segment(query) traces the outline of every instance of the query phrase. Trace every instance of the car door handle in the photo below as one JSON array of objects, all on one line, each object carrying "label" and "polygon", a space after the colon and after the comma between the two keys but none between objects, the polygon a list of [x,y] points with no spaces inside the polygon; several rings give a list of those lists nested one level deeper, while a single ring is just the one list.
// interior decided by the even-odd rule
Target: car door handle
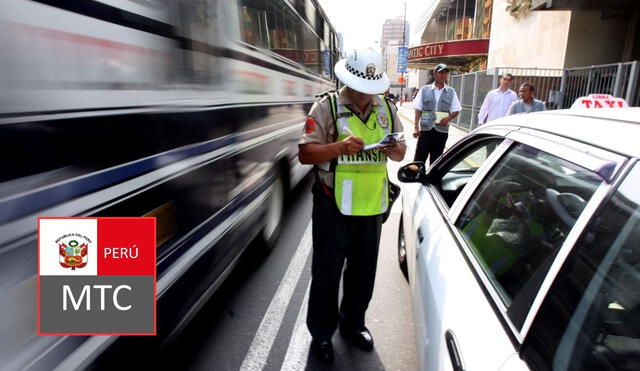
[{"label": "car door handle", "polygon": [[459,350],[455,336],[451,330],[447,330],[445,333],[445,339],[447,347],[454,371],[463,371],[465,370],[463,362]]},{"label": "car door handle", "polygon": [[422,242],[424,240],[424,236],[422,232],[422,228],[420,227],[417,229],[417,233],[419,242]]}]

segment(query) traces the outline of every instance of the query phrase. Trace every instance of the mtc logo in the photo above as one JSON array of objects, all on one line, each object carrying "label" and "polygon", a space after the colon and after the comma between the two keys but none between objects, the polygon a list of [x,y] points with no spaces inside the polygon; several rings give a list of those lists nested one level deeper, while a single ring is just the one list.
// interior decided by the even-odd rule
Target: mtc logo
[{"label": "mtc logo", "polygon": [[39,335],[156,335],[156,240],[155,217],[100,218],[42,218],[38,219],[38,310],[37,327]]},{"label": "mtc logo", "polygon": [[[86,310],[91,311],[91,288],[99,292],[99,302],[101,311],[105,311],[105,292],[112,289],[113,285],[84,285],[77,300],[70,285],[63,285],[63,310],[67,312],[68,308],[67,302],[70,301],[73,309],[77,311],[81,307],[82,302],[86,300]],[[126,311],[131,309],[131,305],[124,306],[120,305],[118,298],[119,292],[124,289],[130,292],[133,290],[130,285],[118,285],[113,291],[111,296],[113,305],[114,308],[121,311]]]}]

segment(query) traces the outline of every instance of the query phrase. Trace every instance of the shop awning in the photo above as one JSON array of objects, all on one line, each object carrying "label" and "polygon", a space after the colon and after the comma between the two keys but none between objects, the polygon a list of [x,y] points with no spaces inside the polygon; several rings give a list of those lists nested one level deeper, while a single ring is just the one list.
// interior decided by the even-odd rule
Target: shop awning
[{"label": "shop awning", "polygon": [[452,68],[465,69],[465,67],[481,58],[486,58],[488,54],[489,43],[489,39],[476,39],[472,40],[458,40],[432,43],[410,48],[408,58],[408,67],[416,69],[431,69],[439,63],[444,63]]}]

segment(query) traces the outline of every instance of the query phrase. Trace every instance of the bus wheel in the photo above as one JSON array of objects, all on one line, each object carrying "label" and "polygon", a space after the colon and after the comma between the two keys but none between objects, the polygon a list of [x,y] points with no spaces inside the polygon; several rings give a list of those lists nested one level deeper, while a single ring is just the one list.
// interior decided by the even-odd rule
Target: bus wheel
[{"label": "bus wheel", "polygon": [[284,219],[285,183],[283,179],[282,174],[278,171],[275,176],[274,182],[271,187],[271,191],[266,202],[267,208],[265,212],[265,223],[262,232],[262,239],[266,250],[269,251],[273,249],[277,241],[281,231],[281,225]]}]

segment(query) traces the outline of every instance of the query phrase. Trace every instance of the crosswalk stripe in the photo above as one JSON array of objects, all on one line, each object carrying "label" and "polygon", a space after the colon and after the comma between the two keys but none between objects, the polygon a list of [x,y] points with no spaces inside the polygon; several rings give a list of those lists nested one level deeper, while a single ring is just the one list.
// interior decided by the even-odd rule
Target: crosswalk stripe
[{"label": "crosswalk stripe", "polygon": [[312,246],[311,231],[311,221],[307,227],[297,250],[292,258],[281,282],[263,318],[240,368],[243,371],[256,371],[261,370],[265,367],[270,352],[280,327],[294,290],[299,280]]},{"label": "crosswalk stripe", "polygon": [[304,370],[307,362],[309,352],[309,348],[312,338],[306,327],[306,321],[308,305],[308,299],[310,287],[310,283],[309,283],[300,309],[296,320],[291,338],[283,363],[281,367],[281,371],[293,371]]}]

